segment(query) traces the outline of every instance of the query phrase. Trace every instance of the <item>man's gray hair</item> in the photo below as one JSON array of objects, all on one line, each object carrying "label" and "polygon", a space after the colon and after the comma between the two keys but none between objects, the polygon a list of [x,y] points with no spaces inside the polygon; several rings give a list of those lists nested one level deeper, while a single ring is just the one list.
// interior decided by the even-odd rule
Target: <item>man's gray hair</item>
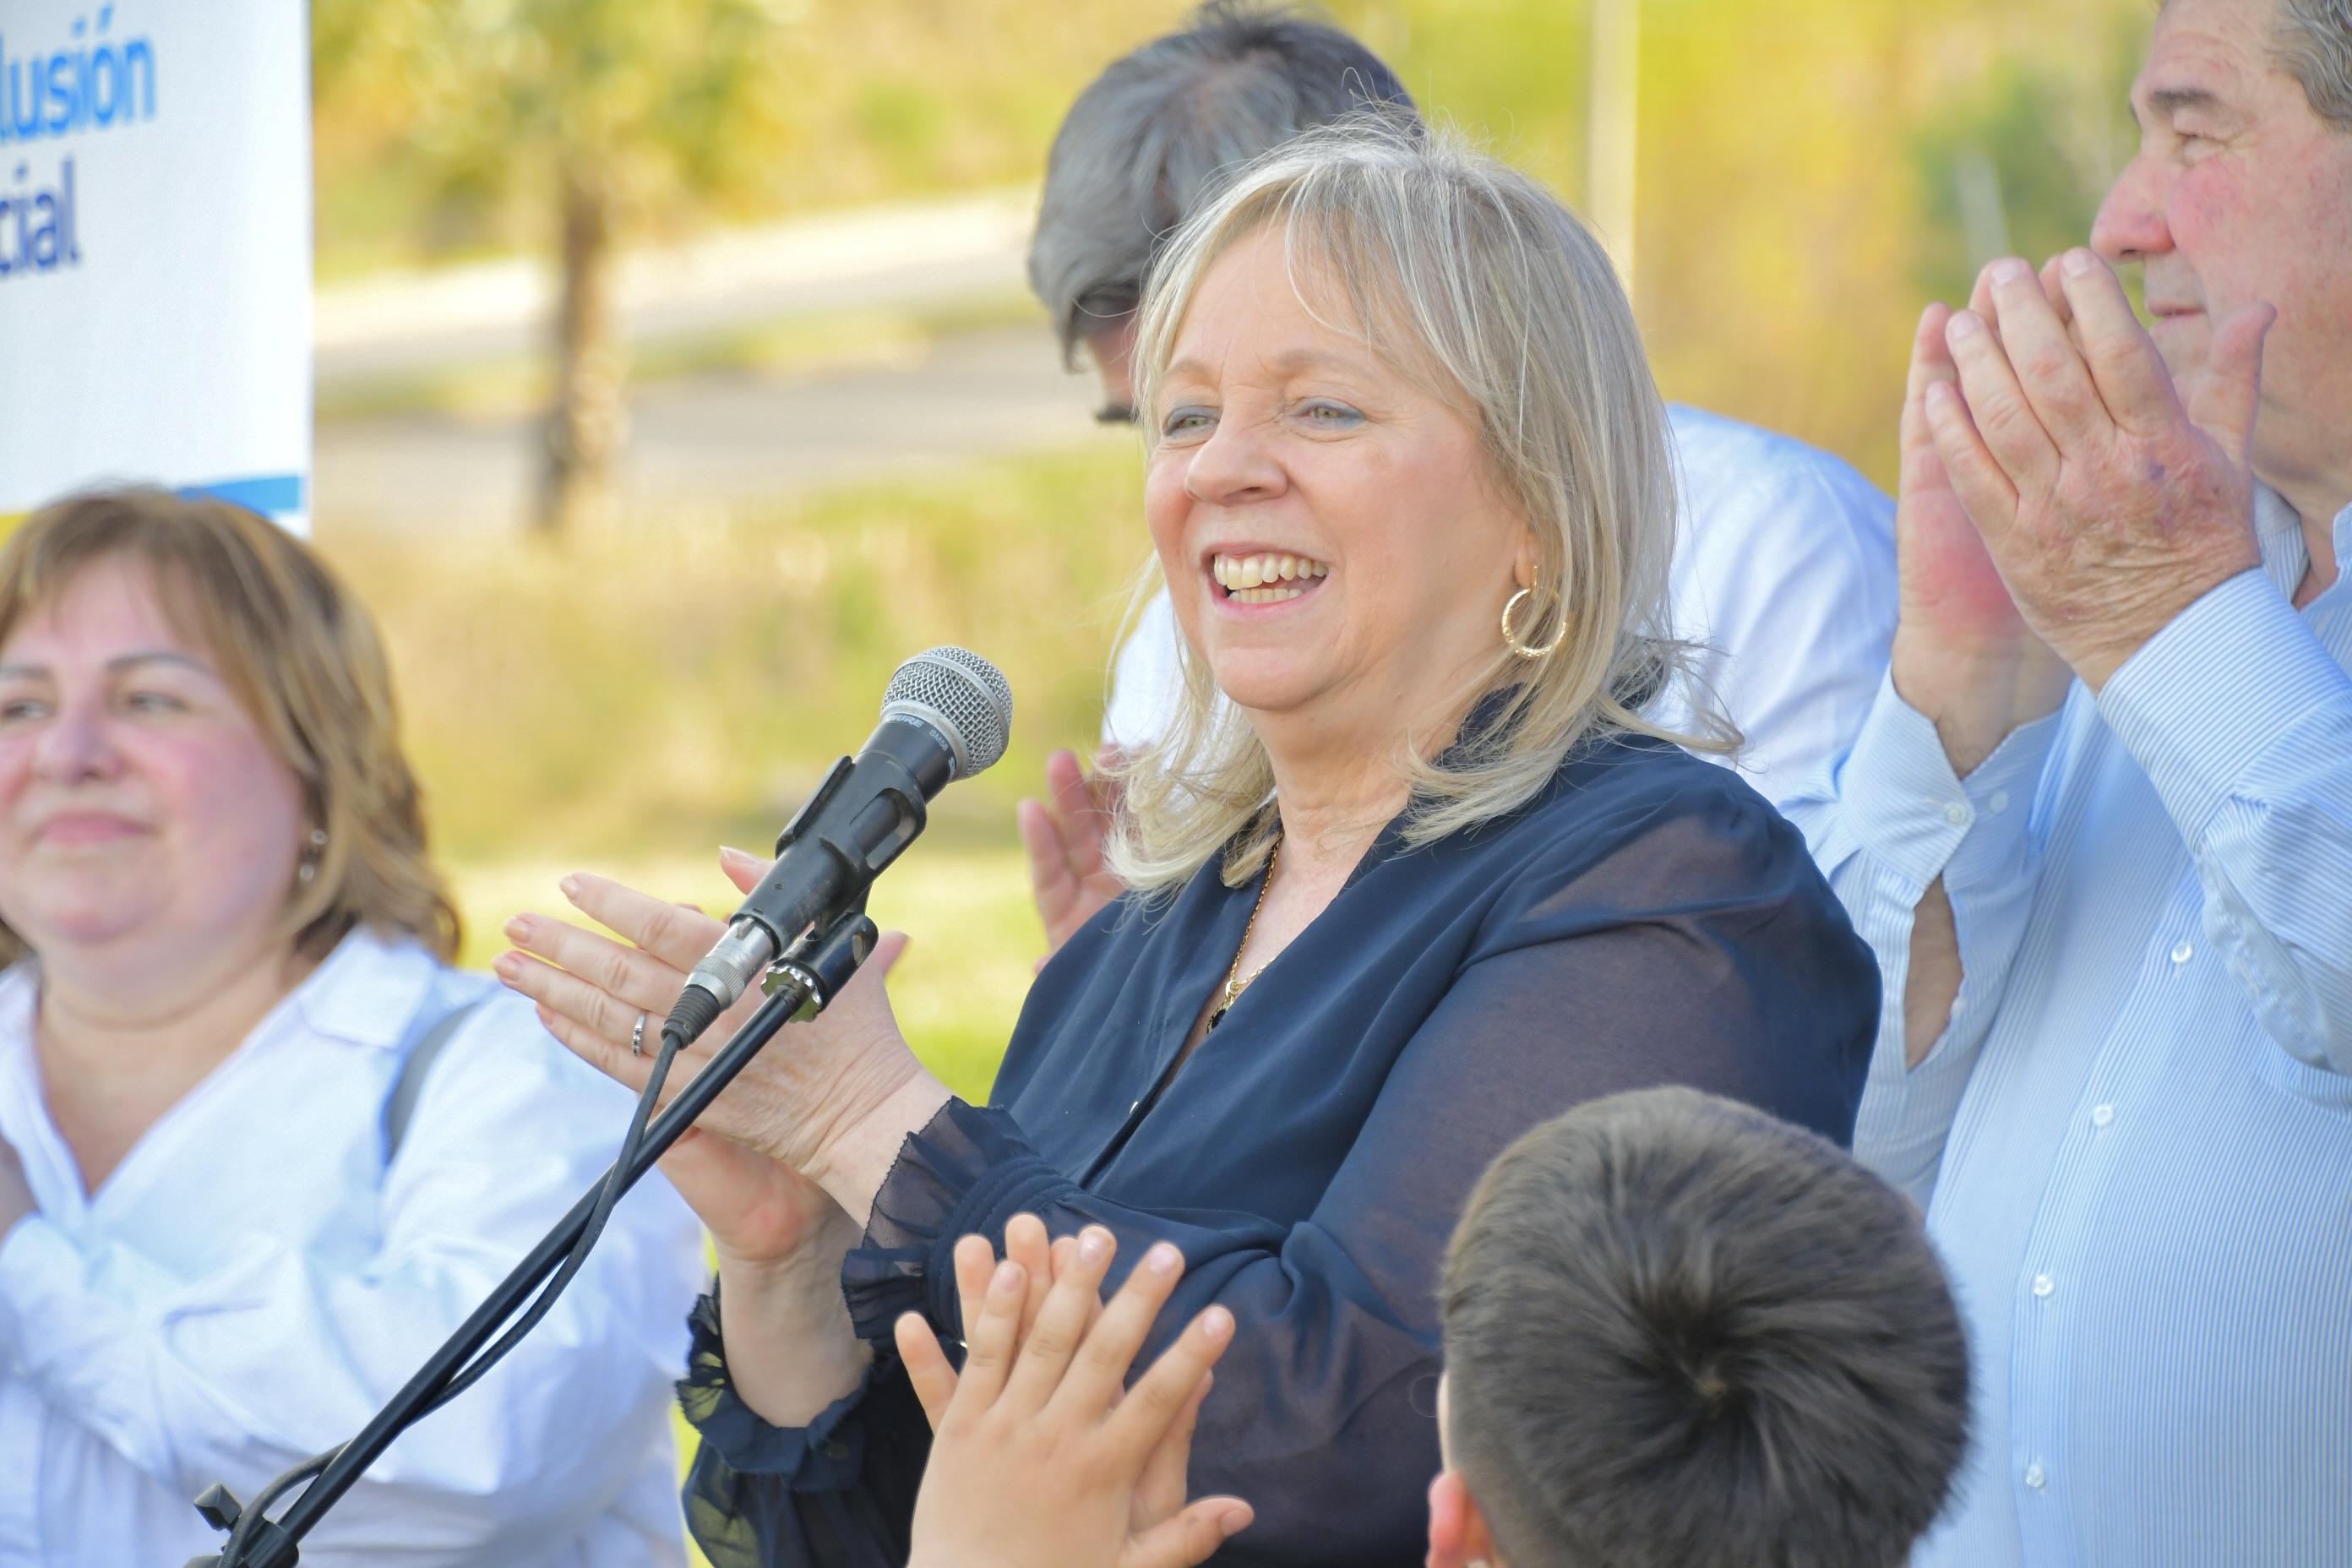
[{"label": "man's gray hair", "polygon": [[1378,57],[1341,30],[1284,9],[1215,0],[1196,11],[1184,29],[1152,41],[1115,62],[1078,97],[1055,139],[1029,258],[1030,285],[1053,319],[1066,358],[1091,330],[1118,325],[1138,308],[1146,273],[1163,241],[1213,188],[1222,174],[1247,163],[1301,131],[1335,121],[1367,103],[1385,103],[1410,115],[1412,104],[1400,80]]},{"label": "man's gray hair", "polygon": [[2352,132],[2352,0],[2279,0],[2278,53],[2283,67],[2299,81],[2315,113],[2343,132]]}]

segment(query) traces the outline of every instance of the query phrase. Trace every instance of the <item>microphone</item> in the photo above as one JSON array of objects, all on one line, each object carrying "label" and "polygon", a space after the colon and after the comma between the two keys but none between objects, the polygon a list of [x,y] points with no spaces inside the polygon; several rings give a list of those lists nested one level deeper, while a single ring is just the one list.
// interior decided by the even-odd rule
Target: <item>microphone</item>
[{"label": "microphone", "polygon": [[989,661],[961,647],[941,647],[916,655],[898,666],[886,689],[879,724],[855,759],[841,757],[777,840],[775,864],[733,914],[727,931],[693,972],[664,1027],[689,1044],[741,995],[762,969],[815,923],[829,920],[862,898],[873,880],[924,829],[927,802],[950,782],[982,772],[1001,759],[1008,741],[1013,702],[1007,681]]}]

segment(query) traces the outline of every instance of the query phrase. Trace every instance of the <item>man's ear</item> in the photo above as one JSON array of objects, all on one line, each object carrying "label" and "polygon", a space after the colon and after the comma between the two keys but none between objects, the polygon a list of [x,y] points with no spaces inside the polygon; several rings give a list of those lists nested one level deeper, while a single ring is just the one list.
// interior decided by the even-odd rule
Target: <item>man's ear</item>
[{"label": "man's ear", "polygon": [[1429,1493],[1429,1548],[1426,1568],[1504,1568],[1482,1514],[1459,1472],[1449,1469],[1441,1473],[1433,1482]]}]

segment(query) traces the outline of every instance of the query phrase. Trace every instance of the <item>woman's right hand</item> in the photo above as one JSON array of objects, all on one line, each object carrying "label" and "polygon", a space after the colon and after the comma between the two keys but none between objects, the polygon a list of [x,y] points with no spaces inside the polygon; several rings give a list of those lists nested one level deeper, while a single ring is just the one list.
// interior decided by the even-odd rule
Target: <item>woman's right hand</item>
[{"label": "woman's right hand", "polygon": [[[626,1041],[635,1020],[643,1016],[653,1037],[683,988],[686,976],[723,932],[723,925],[692,906],[665,902],[606,879],[583,873],[564,878],[563,891],[578,909],[628,941],[624,942],[539,914],[519,913],[504,929],[520,951],[500,954],[492,966],[502,982],[535,1001],[542,1023],[572,1049],[593,1062],[602,1053],[583,1048],[592,1041]],[[721,1259],[762,1270],[784,1263],[823,1233],[845,1226],[848,1218],[823,1189],[775,1159],[698,1126],[690,1128],[664,1153],[659,1167],[709,1231]],[[764,865],[740,852],[725,852],[721,868],[747,892],[764,872]],[[711,1028],[722,1039],[746,1021],[764,997],[754,988]]]}]

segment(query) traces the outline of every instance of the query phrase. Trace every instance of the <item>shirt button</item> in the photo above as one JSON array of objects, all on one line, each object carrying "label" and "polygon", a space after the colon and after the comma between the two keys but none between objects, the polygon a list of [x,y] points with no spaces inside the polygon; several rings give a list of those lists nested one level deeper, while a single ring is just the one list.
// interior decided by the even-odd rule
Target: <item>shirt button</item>
[{"label": "shirt button", "polygon": [[2112,1104],[2102,1103],[2095,1106],[2091,1112],[2091,1120],[2095,1128],[2105,1129],[2114,1121],[2115,1111]]},{"label": "shirt button", "polygon": [[1944,805],[1942,815],[1947,822],[1956,827],[1966,827],[1971,820],[1970,809],[1964,803],[1953,802]]},{"label": "shirt button", "polygon": [[2047,1478],[2043,1465],[2038,1460],[2029,1464],[2022,1475],[2025,1486],[2038,1492],[2045,1489]]},{"label": "shirt button", "polygon": [[2007,791],[1996,790],[1988,797],[1986,804],[1988,810],[1995,814],[2004,811],[2009,802]]},{"label": "shirt button", "polygon": [[2190,961],[2194,952],[2193,945],[2188,940],[2183,940],[2173,948],[2169,955],[2172,963],[2177,966],[2184,965]]},{"label": "shirt button", "polygon": [[2044,1273],[2035,1276],[2032,1285],[2032,1294],[2037,1298],[2045,1299],[2052,1295],[2054,1290],[2054,1281],[2050,1275]]}]

